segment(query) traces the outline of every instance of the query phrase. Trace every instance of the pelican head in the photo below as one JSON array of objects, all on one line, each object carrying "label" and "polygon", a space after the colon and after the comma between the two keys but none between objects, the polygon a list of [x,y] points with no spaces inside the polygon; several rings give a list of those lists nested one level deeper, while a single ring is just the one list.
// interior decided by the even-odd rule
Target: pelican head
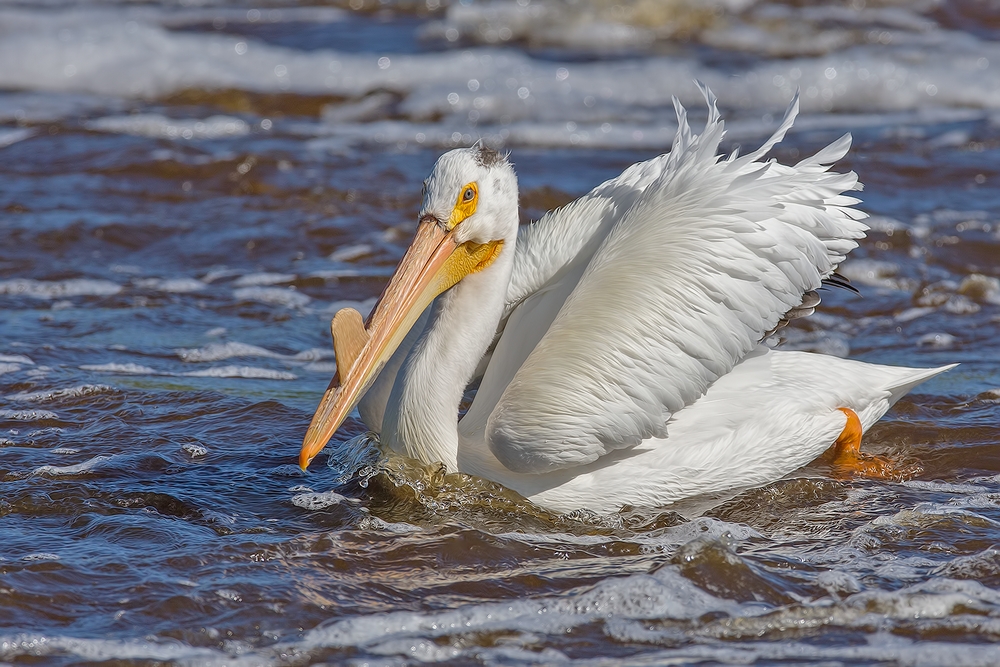
[{"label": "pelican head", "polygon": [[341,354],[338,346],[338,375],[327,390],[306,433],[300,455],[300,465],[304,470],[322,449],[366,392],[422,313],[434,299],[469,276],[490,268],[502,254],[512,254],[517,232],[517,181],[512,167],[504,156],[482,145],[453,150],[439,158],[426,181],[416,234],[411,244],[376,304],[362,331],[352,332],[363,344],[355,354]]}]

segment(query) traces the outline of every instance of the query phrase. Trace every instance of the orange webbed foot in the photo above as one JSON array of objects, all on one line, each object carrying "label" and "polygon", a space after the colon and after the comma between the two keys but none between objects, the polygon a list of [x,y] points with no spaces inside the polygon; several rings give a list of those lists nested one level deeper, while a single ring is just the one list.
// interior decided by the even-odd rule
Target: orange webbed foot
[{"label": "orange webbed foot", "polygon": [[886,457],[862,453],[860,447],[863,432],[860,420],[856,412],[849,408],[839,408],[847,417],[845,427],[836,441],[822,459],[829,461],[834,478],[847,479],[858,476],[876,479],[891,480],[899,480],[908,479],[922,472],[922,468],[915,464],[901,465]]}]

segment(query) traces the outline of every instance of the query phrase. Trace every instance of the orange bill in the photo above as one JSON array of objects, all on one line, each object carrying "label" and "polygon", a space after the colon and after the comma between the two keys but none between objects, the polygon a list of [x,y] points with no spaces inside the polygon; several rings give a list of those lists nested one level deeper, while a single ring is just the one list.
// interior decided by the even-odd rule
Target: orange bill
[{"label": "orange bill", "polygon": [[339,386],[334,381],[326,391],[306,433],[298,460],[303,471],[324,447],[366,392],[426,307],[440,294],[454,285],[467,275],[488,266],[498,255],[503,242],[495,241],[484,244],[458,243],[455,239],[454,228],[448,229],[433,218],[427,217],[420,222],[413,241],[379,299],[366,325],[368,339],[349,368],[338,368]]}]

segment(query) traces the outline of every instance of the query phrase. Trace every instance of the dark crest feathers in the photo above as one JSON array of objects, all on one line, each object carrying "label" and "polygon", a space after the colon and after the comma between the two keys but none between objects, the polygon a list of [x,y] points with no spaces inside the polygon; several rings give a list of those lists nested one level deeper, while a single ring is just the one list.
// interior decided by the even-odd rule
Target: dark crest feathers
[{"label": "dark crest feathers", "polygon": [[490,168],[504,164],[507,162],[506,156],[499,152],[486,146],[483,142],[480,142],[472,148],[476,162],[481,166],[486,168]]}]

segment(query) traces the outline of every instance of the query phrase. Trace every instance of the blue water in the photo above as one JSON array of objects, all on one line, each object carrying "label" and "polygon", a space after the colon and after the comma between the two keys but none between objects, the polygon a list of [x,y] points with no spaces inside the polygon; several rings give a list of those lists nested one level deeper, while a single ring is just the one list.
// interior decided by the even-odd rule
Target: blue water
[{"label": "blue water", "polygon": [[[843,268],[863,294],[826,290],[818,314],[787,329],[784,346],[840,353],[868,361],[923,366],[962,362],[959,368],[918,388],[867,434],[863,449],[920,465],[923,471],[904,482],[837,478],[819,463],[768,486],[660,508],[630,508],[612,516],[547,513],[494,484],[395,459],[387,463],[361,441],[362,424],[353,418],[306,474],[297,467],[297,447],[334,370],[328,320],[344,304],[369,309],[412,235],[423,180],[444,146],[388,145],[363,140],[327,146],[302,129],[320,124],[322,104],[352,104],[357,99],[309,101],[302,91],[260,93],[246,85],[247,111],[234,110],[233,93],[206,92],[203,99],[95,97],[67,111],[62,92],[34,91],[59,113],[4,120],[0,132],[26,127],[34,134],[0,149],[0,660],[15,664],[556,664],[995,664],[1000,661],[1000,545],[999,346],[1000,209],[998,132],[987,115],[901,124],[888,117],[863,126],[827,113],[824,129],[793,132],[774,157],[790,163],[851,128],[858,140],[841,167],[858,171],[874,229]],[[519,179],[525,220],[570,200],[661,147],[578,148],[509,144]],[[224,30],[302,52],[327,48],[378,53],[451,53],[447,44],[421,41],[415,31],[434,17],[402,11],[395,15],[353,14],[342,23],[286,22],[264,28],[230,22]],[[89,130],[88,122],[133,111],[178,119],[227,114],[244,119],[249,129],[243,136],[184,140]],[[203,17],[169,34],[220,33]],[[0,92],[0,109],[24,107],[23,90]],[[731,143],[753,144],[748,133]]]}]

